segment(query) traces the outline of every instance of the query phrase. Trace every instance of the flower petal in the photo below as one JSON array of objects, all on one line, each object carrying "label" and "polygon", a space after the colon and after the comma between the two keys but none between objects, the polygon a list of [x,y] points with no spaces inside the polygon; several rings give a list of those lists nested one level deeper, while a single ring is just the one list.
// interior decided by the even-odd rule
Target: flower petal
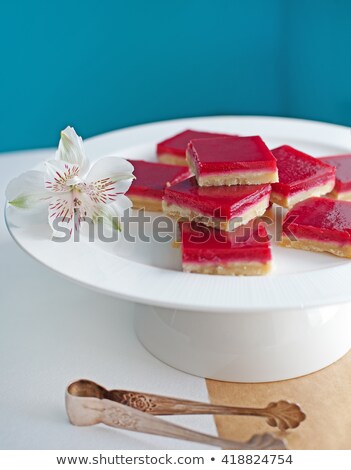
[{"label": "flower petal", "polygon": [[86,177],[86,188],[85,190],[95,202],[111,203],[113,201],[117,198],[118,194],[124,194],[129,188],[134,177],[132,173],[134,169],[133,165],[126,160],[118,157],[105,157],[98,160],[91,168]]},{"label": "flower petal", "polygon": [[40,210],[38,210],[38,206],[29,209],[23,210],[18,210],[16,207],[9,205],[6,211],[6,218],[9,224],[13,226],[20,227],[29,227],[35,225],[39,225],[43,226],[43,224],[47,223],[49,201],[46,201],[46,207],[40,205]]},{"label": "flower petal", "polygon": [[89,166],[88,160],[85,154],[82,138],[76,134],[74,128],[68,126],[61,132],[61,136],[57,152],[56,153],[56,160],[63,161],[69,163],[73,165],[78,165],[83,175],[86,172]]},{"label": "flower petal", "polygon": [[73,195],[71,191],[70,193],[63,193],[52,199],[49,205],[48,221],[53,231],[54,236],[61,237],[68,233],[68,231],[71,235],[74,228],[75,219],[74,215],[75,215]]},{"label": "flower petal", "polygon": [[94,206],[94,211],[88,215],[93,219],[94,223],[98,222],[102,222],[106,226],[115,230],[121,230],[120,219],[124,212],[129,209],[132,205],[131,201],[127,197],[123,195],[118,195],[116,201],[113,202],[107,205],[108,204],[99,203]]},{"label": "flower petal", "polygon": [[32,170],[24,173],[10,181],[6,189],[6,197],[9,203],[13,206],[22,209],[32,209],[47,204],[47,201],[50,199],[51,195],[45,188],[45,173],[40,171],[36,171]]},{"label": "flower petal", "polygon": [[81,181],[78,177],[80,170],[79,165],[57,160],[50,160],[45,162],[45,166],[47,174],[45,181],[45,186],[49,192],[54,192],[63,193],[68,191],[71,189],[70,185],[75,184]]},{"label": "flower petal", "polygon": [[128,210],[132,208],[132,202],[127,196],[123,195],[118,195],[115,202],[111,203],[115,211],[121,216]]}]

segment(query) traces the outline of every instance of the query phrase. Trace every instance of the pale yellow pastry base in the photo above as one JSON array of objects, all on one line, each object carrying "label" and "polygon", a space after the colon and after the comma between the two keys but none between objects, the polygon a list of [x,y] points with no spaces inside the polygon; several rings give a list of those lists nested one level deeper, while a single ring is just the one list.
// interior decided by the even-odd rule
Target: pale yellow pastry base
[{"label": "pale yellow pastry base", "polygon": [[135,196],[128,195],[128,197],[132,202],[134,210],[135,209],[144,209],[148,211],[162,212],[162,200],[161,200],[154,198],[147,197]]},{"label": "pale yellow pastry base", "polygon": [[216,264],[196,263],[183,263],[183,272],[204,274],[221,275],[244,276],[255,276],[264,275],[270,272],[271,268],[271,263],[247,262],[248,263],[240,262],[234,262],[221,265]]},{"label": "pale yellow pastry base", "polygon": [[281,196],[280,194],[276,193],[272,189],[271,196],[271,201],[283,207],[287,208],[291,208],[298,203],[311,197],[317,197],[325,195],[330,192],[331,192],[335,184],[334,179],[326,184],[312,188],[306,191],[301,191],[294,195],[290,197]]},{"label": "pale yellow pastry base", "polygon": [[280,246],[291,248],[300,249],[308,251],[321,252],[327,252],[337,256],[347,258],[351,258],[351,243],[348,245],[341,245],[313,240],[303,239],[295,240],[291,240],[283,234],[282,239],[279,243]]},{"label": "pale yellow pastry base", "polygon": [[274,212],[273,207],[271,207],[267,209],[264,214],[263,217],[268,218],[273,221],[274,217]]},{"label": "pale yellow pastry base", "polygon": [[164,213],[169,216],[178,220],[180,219],[195,220],[211,227],[219,228],[225,231],[232,231],[238,227],[246,224],[251,220],[264,214],[269,204],[269,195],[261,200],[255,205],[250,207],[247,211],[240,215],[241,220],[234,219],[229,221],[223,221],[217,218],[209,217],[202,213],[189,208],[179,206],[175,204],[168,204],[164,200],[162,204]]},{"label": "pale yellow pastry base", "polygon": [[159,162],[161,163],[179,166],[188,166],[188,164],[185,158],[181,157],[177,157],[171,154],[163,153],[165,154],[159,154],[157,157]]},{"label": "pale yellow pastry base", "polygon": [[186,159],[191,170],[195,175],[199,186],[221,186],[244,185],[251,185],[266,184],[278,182],[278,172],[269,172],[265,171],[261,172],[243,171],[237,171],[224,174],[221,173],[204,176],[200,176],[197,171],[191,156],[187,152]]},{"label": "pale yellow pastry base", "polygon": [[334,190],[330,193],[326,195],[329,197],[338,200],[342,200],[351,201],[351,191],[338,192]]}]

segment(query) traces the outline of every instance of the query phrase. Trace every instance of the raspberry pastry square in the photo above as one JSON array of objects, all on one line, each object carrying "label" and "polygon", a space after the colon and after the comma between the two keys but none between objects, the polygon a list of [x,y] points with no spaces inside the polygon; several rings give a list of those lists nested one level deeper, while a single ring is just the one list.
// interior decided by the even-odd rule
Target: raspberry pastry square
[{"label": "raspberry pastry square", "polygon": [[223,275],[261,275],[266,274],[270,271],[272,258],[271,253],[269,236],[263,223],[257,220],[252,222],[247,225],[237,228],[234,232],[225,232],[199,224],[192,222],[180,222],[182,262],[183,271],[195,273]]},{"label": "raspberry pastry square", "polygon": [[286,208],[290,208],[299,202],[314,196],[321,196],[326,194],[333,190],[335,183],[335,168],[320,160],[304,153],[288,145],[284,145],[271,151],[277,160],[279,178],[279,182],[272,185],[271,201]]},{"label": "raspberry pastry square", "polygon": [[126,194],[132,202],[134,208],[144,209],[151,211],[162,211],[162,200],[166,187],[179,182],[191,176],[190,169],[183,167],[177,167],[170,165],[139,160],[130,160],[134,168],[134,174],[135,178]]},{"label": "raspberry pastry square", "polygon": [[293,209],[288,212],[283,222],[282,239],[280,243],[282,246],[318,252],[327,252],[337,256],[351,258],[351,202],[347,201],[339,201],[328,198],[322,198],[314,197],[297,204]]},{"label": "raspberry pastry square", "polygon": [[347,200],[351,201],[351,154],[346,154],[340,155],[320,158],[323,162],[333,166],[336,168],[336,182],[333,190],[328,196],[336,199],[343,200]]},{"label": "raspberry pastry square", "polygon": [[193,177],[166,188],[163,201],[163,209],[166,214],[177,219],[195,220],[209,226],[220,228],[227,231],[232,231],[237,227],[247,223],[255,217],[263,215],[269,205],[269,202],[271,189],[270,185],[234,186],[210,187],[199,187],[195,178]]},{"label": "raspberry pastry square", "polygon": [[157,156],[159,161],[163,163],[176,165],[187,166],[186,155],[186,150],[189,142],[193,139],[209,138],[228,137],[229,134],[216,133],[192,130],[185,130],[157,144]]},{"label": "raspberry pastry square", "polygon": [[195,175],[200,186],[247,185],[263,184],[272,183],[278,181],[278,174],[276,160],[262,139],[258,136],[241,137],[237,136],[212,139],[193,139],[189,144],[187,150],[187,158],[190,168]]}]

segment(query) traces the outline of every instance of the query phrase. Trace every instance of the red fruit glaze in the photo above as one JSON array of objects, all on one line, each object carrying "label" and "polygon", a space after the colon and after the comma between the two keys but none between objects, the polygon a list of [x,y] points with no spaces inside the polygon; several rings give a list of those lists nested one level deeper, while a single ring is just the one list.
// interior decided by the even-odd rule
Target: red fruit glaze
[{"label": "red fruit glaze", "polygon": [[220,219],[229,220],[236,216],[238,216],[265,197],[265,196],[270,195],[271,185],[257,185],[225,186],[199,187],[195,177],[192,177],[165,189],[164,200],[169,204],[175,204],[179,206],[194,209],[210,217],[215,217]]},{"label": "red fruit glaze", "polygon": [[313,197],[299,203],[294,206],[287,214],[283,223],[283,233],[288,236],[291,234],[295,235],[299,238],[318,240],[325,242],[343,243],[351,244],[351,202],[334,200],[329,198],[325,198]]},{"label": "red fruit glaze", "polygon": [[163,154],[165,153],[185,158],[186,150],[189,142],[193,139],[211,138],[226,137],[231,136],[228,134],[216,133],[199,131],[193,130],[186,130],[161,142],[157,146],[157,155]]},{"label": "red fruit glaze", "polygon": [[211,139],[193,139],[188,146],[188,152],[194,163],[197,170],[200,175],[244,170],[245,171],[270,171],[275,172],[277,168],[275,159],[271,152],[263,141],[259,136],[240,137],[236,136]]},{"label": "red fruit glaze", "polygon": [[322,161],[326,163],[335,167],[336,169],[336,181],[334,189],[339,192],[351,191],[351,154],[346,154],[342,155],[339,155],[321,158]]},{"label": "red fruit glaze", "polygon": [[238,227],[234,232],[225,232],[198,224],[191,222],[184,222],[180,224],[180,229],[182,240],[182,258],[184,263],[204,263],[209,262],[220,263],[240,261],[252,261],[265,263],[271,261],[270,241],[265,227],[263,223],[256,220],[244,226]]},{"label": "red fruit glaze", "polygon": [[126,195],[136,195],[162,199],[166,186],[179,182],[191,175],[189,168],[159,163],[149,162],[138,160],[129,160],[134,167],[134,174],[136,178],[132,183]]},{"label": "red fruit glaze", "polygon": [[276,158],[278,167],[279,183],[272,183],[272,192],[285,196],[289,196],[295,193],[323,185],[335,177],[335,168],[327,164],[288,145],[284,145],[271,151]]}]

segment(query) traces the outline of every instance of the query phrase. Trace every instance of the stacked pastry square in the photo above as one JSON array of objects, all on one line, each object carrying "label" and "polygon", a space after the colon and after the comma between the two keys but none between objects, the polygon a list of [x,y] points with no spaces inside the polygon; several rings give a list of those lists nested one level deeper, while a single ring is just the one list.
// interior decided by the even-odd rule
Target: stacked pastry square
[{"label": "stacked pastry square", "polygon": [[254,219],[264,214],[270,203],[271,183],[278,181],[276,160],[259,136],[244,137],[232,136],[225,137],[193,139],[187,144],[186,157],[190,168],[195,176],[166,189],[163,201],[163,209],[166,214],[179,220],[188,220],[180,225],[183,270],[189,272],[240,275],[258,275],[267,273],[270,269],[271,263],[270,241],[263,223],[254,223]]},{"label": "stacked pastry square", "polygon": [[[285,217],[283,224],[281,246],[289,247],[318,252],[327,252],[337,256],[351,258],[351,154],[346,155],[340,155],[309,160],[310,164],[298,170],[300,194],[304,197],[299,196],[299,190],[295,194],[287,195],[285,201],[289,202],[286,207],[292,207]],[[290,169],[284,176],[287,180],[292,177]],[[328,197],[310,197],[327,194]],[[311,187],[310,180],[315,189]],[[307,156],[302,153],[303,158]],[[320,163],[327,166],[322,167]]]},{"label": "stacked pastry square", "polygon": [[[183,270],[189,272],[237,275],[259,275],[268,273],[271,267],[270,237],[262,217],[272,202],[290,210],[284,218],[281,245],[315,251],[328,251],[339,256],[351,257],[351,202],[335,200],[351,196],[351,156],[332,157],[317,159],[287,145],[270,150],[259,136],[240,136],[187,130],[157,144],[157,154],[160,164],[133,160],[136,178],[128,193],[135,207],[161,211],[179,222]],[[349,178],[344,176],[350,168]]]}]

